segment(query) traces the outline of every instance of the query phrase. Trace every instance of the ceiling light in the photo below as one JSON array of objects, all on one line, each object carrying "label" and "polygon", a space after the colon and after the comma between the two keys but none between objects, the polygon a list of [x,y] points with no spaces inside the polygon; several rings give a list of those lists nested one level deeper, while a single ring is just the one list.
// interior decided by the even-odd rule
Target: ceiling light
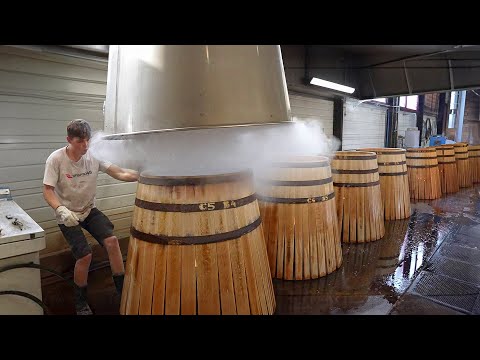
[{"label": "ceiling light", "polygon": [[350,87],[332,82],[313,77],[310,81],[310,84],[328,88],[351,94],[355,91],[355,88]]}]

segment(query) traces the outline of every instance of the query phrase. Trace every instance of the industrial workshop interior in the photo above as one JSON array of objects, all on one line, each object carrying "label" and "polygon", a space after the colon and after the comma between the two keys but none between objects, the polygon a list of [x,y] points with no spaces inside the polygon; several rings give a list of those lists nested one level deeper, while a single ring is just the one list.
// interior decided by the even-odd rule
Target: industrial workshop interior
[{"label": "industrial workshop interior", "polygon": [[480,315],[480,45],[196,45],[0,45],[0,315],[275,315]]}]

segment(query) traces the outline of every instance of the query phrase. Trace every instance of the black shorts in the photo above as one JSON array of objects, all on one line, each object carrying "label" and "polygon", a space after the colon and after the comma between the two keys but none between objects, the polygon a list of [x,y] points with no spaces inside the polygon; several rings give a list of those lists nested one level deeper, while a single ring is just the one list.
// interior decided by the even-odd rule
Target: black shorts
[{"label": "black shorts", "polygon": [[90,246],[82,230],[82,227],[89,232],[98,242],[103,248],[105,239],[113,235],[114,224],[97,208],[92,208],[88,216],[76,226],[68,227],[62,224],[58,224],[65,238],[70,246],[73,255],[75,259],[79,259],[91,253],[92,251]]}]

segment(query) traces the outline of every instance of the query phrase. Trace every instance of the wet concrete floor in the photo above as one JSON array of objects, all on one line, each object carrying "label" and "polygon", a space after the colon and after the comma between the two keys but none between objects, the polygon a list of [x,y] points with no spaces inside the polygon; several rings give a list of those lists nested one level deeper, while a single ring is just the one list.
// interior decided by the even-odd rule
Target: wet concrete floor
[{"label": "wet concrete floor", "polygon": [[[320,279],[305,281],[288,281],[274,279],[277,304],[276,314],[330,314],[369,315],[462,314],[477,313],[480,303],[479,289],[480,285],[480,261],[472,253],[480,252],[480,184],[473,188],[463,189],[457,194],[447,196],[437,200],[412,202],[412,214],[409,219],[385,222],[386,236],[378,241],[364,244],[342,244],[343,264],[338,270]],[[448,274],[437,266],[441,272],[436,276],[434,285],[426,280],[414,287],[417,276],[424,273],[432,277],[431,260],[444,246],[447,250]],[[473,274],[466,282],[454,269],[469,266],[468,273]],[[432,292],[429,286],[439,290]],[[456,300],[444,300],[447,296]],[[442,286],[447,293],[442,294]],[[456,281],[460,284],[455,288]]]},{"label": "wet concrete floor", "polygon": [[[386,236],[380,240],[364,244],[343,244],[343,265],[334,272],[319,279],[304,281],[273,280],[277,302],[276,315],[417,315],[443,315],[480,314],[480,183],[473,188],[463,189],[458,193],[437,200],[412,202],[412,216],[407,220],[385,222]],[[99,315],[118,315],[119,301],[116,297],[109,266],[91,272],[89,279],[89,300],[93,311]],[[43,288],[44,301],[52,314],[74,314],[72,291],[64,281]]]}]

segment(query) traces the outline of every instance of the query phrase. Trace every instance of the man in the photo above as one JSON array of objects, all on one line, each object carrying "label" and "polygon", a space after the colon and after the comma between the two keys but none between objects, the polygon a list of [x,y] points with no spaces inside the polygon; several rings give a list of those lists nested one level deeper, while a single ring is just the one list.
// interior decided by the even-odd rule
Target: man
[{"label": "man", "polygon": [[113,234],[114,226],[107,216],[96,208],[95,201],[97,176],[99,171],[105,172],[113,178],[124,181],[138,181],[138,172],[128,169],[121,168],[111,163],[95,159],[88,150],[89,141],[91,137],[91,128],[87,121],[79,119],[71,121],[67,127],[67,137],[68,145],[53,152],[46,161],[43,183],[43,192],[45,200],[55,210],[57,222],[76,260],[74,271],[75,295],[75,307],[78,315],[91,315],[92,312],[87,302],[87,281],[89,268],[92,256],[92,251],[82,231],[82,227],[89,232],[107,252],[114,282],[117,292],[121,294],[123,285],[124,273],[124,266],[118,240]]}]

